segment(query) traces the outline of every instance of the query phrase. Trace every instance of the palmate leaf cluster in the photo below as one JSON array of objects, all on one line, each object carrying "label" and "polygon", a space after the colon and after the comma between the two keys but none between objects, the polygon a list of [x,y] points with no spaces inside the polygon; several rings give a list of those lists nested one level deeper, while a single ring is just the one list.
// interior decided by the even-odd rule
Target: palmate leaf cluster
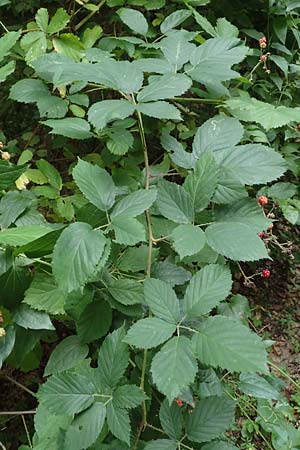
[{"label": "palmate leaf cluster", "polygon": [[[133,2],[106,0],[105,9],[117,27],[109,36],[93,19],[98,6],[92,3],[81,6],[90,19],[74,26],[73,18],[63,7],[52,13],[41,7],[26,32],[9,31],[0,40],[0,81],[8,80],[10,100],[36,109],[43,134],[63,153],[67,173],[44,152],[25,147],[17,159],[0,161],[0,301],[6,335],[0,338],[0,361],[25,371],[38,366],[41,354],[41,342],[55,342],[44,371],[45,380],[37,392],[38,405],[34,420],[33,450],[40,450],[178,450],[182,448],[209,450],[233,450],[237,448],[224,432],[234,427],[237,404],[235,390],[259,399],[261,408],[282,401],[282,395],[268,370],[267,343],[250,328],[247,322],[249,306],[246,297],[232,294],[233,282],[232,271],[237,263],[263,261],[272,258],[258,233],[273,224],[255,199],[258,188],[268,190],[270,196],[283,201],[295,194],[291,183],[277,182],[292,165],[268,139],[258,141],[249,137],[248,124],[254,122],[267,132],[296,121],[298,109],[257,100],[239,89],[243,67],[239,65],[253,52],[239,36],[239,29],[224,18],[219,18],[213,26],[201,10],[210,1],[185,1],[176,9],[159,0]],[[201,109],[191,110],[185,105],[200,98],[218,106],[212,114]],[[68,332],[61,337],[57,325],[61,322]],[[7,78],[16,70],[15,79]]]}]

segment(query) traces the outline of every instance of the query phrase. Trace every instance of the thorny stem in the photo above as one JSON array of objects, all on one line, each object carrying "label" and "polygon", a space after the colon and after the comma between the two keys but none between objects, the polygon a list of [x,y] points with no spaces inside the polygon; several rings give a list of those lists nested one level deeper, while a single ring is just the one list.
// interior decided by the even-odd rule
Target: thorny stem
[{"label": "thorny stem", "polygon": [[[148,151],[144,128],[141,113],[137,110],[138,123],[139,131],[144,154],[145,174],[146,178],[145,183],[145,189],[148,190],[150,189],[150,168],[148,155]],[[148,253],[147,262],[146,277],[150,279],[151,273],[152,253],[154,240],[153,235],[150,215],[149,210],[146,210],[145,213],[147,223],[148,233]],[[143,410],[143,419],[138,431],[136,439],[134,445],[133,450],[136,450],[140,436],[147,422],[147,413],[146,402],[144,401],[142,406]],[[141,375],[140,387],[144,392],[145,383],[145,379],[147,363],[148,351],[144,349],[144,354],[143,359]],[[134,95],[132,95],[132,101],[136,106]]]},{"label": "thorny stem", "polygon": [[32,443],[30,437],[30,436],[27,425],[25,420],[24,415],[21,415],[22,420],[25,430],[29,446],[30,446],[31,449],[32,447]]}]

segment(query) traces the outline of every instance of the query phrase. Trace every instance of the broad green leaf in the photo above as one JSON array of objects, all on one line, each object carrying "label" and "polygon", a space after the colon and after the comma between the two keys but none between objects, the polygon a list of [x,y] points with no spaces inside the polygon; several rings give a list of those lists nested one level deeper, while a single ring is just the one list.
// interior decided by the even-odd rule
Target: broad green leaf
[{"label": "broad green leaf", "polygon": [[222,397],[224,394],[224,390],[220,379],[214,370],[210,368],[211,369],[201,369],[199,375],[199,382],[200,380],[198,391],[199,398],[205,398],[209,397],[214,396]]},{"label": "broad green leaf", "polygon": [[225,302],[220,304],[217,309],[218,314],[229,317],[233,319],[239,320],[247,326],[247,318],[251,316],[251,311],[248,299],[244,296],[239,294],[235,294],[237,295],[232,296],[229,302]]},{"label": "broad green leaf", "polygon": [[29,191],[25,190],[21,191],[10,191],[3,195],[0,202],[0,224],[2,229],[8,228],[11,224],[15,223],[18,218],[27,210],[35,206],[35,199]]},{"label": "broad green leaf", "polygon": [[124,22],[132,31],[142,35],[146,34],[148,30],[148,24],[143,14],[139,11],[133,9],[125,8],[121,8],[118,12],[118,14],[122,22]]},{"label": "broad green leaf", "polygon": [[150,310],[157,316],[162,319],[173,324],[177,323],[180,318],[180,313],[179,302],[175,293],[171,286],[165,282],[160,280],[154,279],[149,279],[145,281],[144,286],[145,303],[149,306]]},{"label": "broad green leaf", "polygon": [[59,172],[54,166],[44,159],[39,159],[36,163],[36,164],[38,168],[43,174],[47,179],[50,185],[54,187],[55,189],[60,190],[61,190],[62,186],[62,180],[61,176]]},{"label": "broad green leaf", "polygon": [[194,212],[193,208],[192,199],[183,187],[175,183],[165,181],[161,181],[158,185],[158,192],[156,204],[161,214],[165,217],[177,223],[182,224],[188,224],[193,222],[194,216]]},{"label": "broad green leaf", "polygon": [[143,288],[142,284],[130,279],[119,279],[111,282],[108,287],[108,291],[114,299],[124,305],[129,305],[140,304],[144,302]]},{"label": "broad green leaf", "polygon": [[265,373],[267,372],[267,356],[264,343],[259,336],[252,332],[245,326],[233,319],[221,316],[215,316],[207,319],[202,323],[199,329],[199,334],[195,335],[192,340],[197,356],[201,362],[203,364],[215,367],[220,367],[231,372],[254,372],[259,371]]},{"label": "broad green leaf", "polygon": [[6,334],[0,338],[0,367],[1,369],[3,363],[10,354],[12,352],[15,342],[15,331],[14,327],[11,325],[7,327],[6,326],[5,332],[6,330]]},{"label": "broad green leaf", "polygon": [[[121,270],[125,272],[135,272],[146,271],[147,267],[148,245],[143,244],[138,247],[132,248],[127,248],[121,256],[118,262],[117,267]],[[151,259],[152,264],[158,256],[159,250],[154,248],[152,252]]]},{"label": "broad green leaf", "polygon": [[143,189],[139,189],[128,195],[122,198],[114,207],[111,213],[111,217],[114,218],[120,216],[136,217],[151,207],[157,196],[157,191],[154,189],[147,190]]},{"label": "broad green leaf", "polygon": [[134,218],[125,216],[118,216],[111,219],[111,223],[115,233],[115,241],[120,244],[129,245],[134,245],[142,241],[146,241],[146,231],[144,225]]},{"label": "broad green leaf", "polygon": [[239,33],[239,31],[237,27],[230,23],[227,19],[223,17],[218,19],[216,25],[216,30],[218,37],[229,38],[237,38]]},{"label": "broad green leaf", "polygon": [[194,9],[193,10],[193,14],[196,21],[199,26],[208,34],[213,37],[217,37],[217,33],[213,26],[212,25],[207,19],[206,17],[200,14]]},{"label": "broad green leaf", "polygon": [[143,71],[142,72],[163,74],[172,72],[172,67],[170,63],[166,60],[161,58],[141,58],[134,61],[134,66]]},{"label": "broad green leaf", "polygon": [[238,447],[235,446],[224,441],[214,441],[214,442],[207,444],[200,448],[203,450],[239,450]]},{"label": "broad green leaf", "polygon": [[14,72],[16,65],[15,61],[11,61],[9,62],[0,68],[0,82],[4,82],[9,75]]},{"label": "broad green leaf", "polygon": [[240,391],[247,395],[253,396],[253,397],[266,399],[271,400],[279,400],[280,396],[280,392],[274,387],[266,379],[259,375],[255,374],[242,373],[240,376],[240,381],[238,385]]},{"label": "broad green leaf", "polygon": [[218,167],[212,154],[210,153],[205,153],[196,162],[193,173],[189,174],[186,178],[183,186],[192,199],[195,212],[199,212],[206,208],[211,200],[217,187],[218,181],[219,180]]},{"label": "broad green leaf", "polygon": [[186,224],[188,225],[181,225],[175,228],[171,235],[171,238],[173,242],[173,246],[175,250],[179,255],[181,259],[188,256],[198,253],[203,247],[206,241],[205,234],[201,229],[192,225]]},{"label": "broad green leaf", "polygon": [[0,61],[2,61],[6,55],[8,55],[11,49],[15,44],[19,38],[21,34],[20,32],[13,31],[5,34],[0,38]]},{"label": "broad green leaf", "polygon": [[174,163],[180,167],[187,168],[185,169],[190,169],[194,167],[197,160],[193,154],[185,151],[183,145],[172,136],[169,134],[167,129],[163,129],[161,136],[161,144],[164,149],[169,153],[171,158]]},{"label": "broad green leaf", "polygon": [[51,354],[47,364],[44,372],[44,376],[56,374],[65,371],[74,367],[80,362],[87,356],[89,350],[87,345],[83,344],[80,340],[78,336],[74,335],[67,337],[59,343]]},{"label": "broad green leaf", "polygon": [[35,16],[35,20],[38,26],[43,32],[47,32],[47,30],[49,18],[48,10],[45,8],[40,8],[37,12]]},{"label": "broad green leaf", "polygon": [[286,170],[286,163],[281,155],[268,147],[260,144],[248,144],[239,146],[232,149],[228,149],[216,154],[216,159],[218,163],[234,172],[239,181],[243,184],[251,185],[267,183],[280,177]]},{"label": "broad green leaf", "polygon": [[269,188],[268,189],[268,196],[273,198],[282,200],[287,199],[294,196],[295,195],[297,191],[297,187],[293,183],[285,182],[279,182],[274,184]]},{"label": "broad green leaf", "polygon": [[37,102],[42,99],[52,97],[47,87],[47,85],[40,80],[34,79],[22,79],[13,85],[10,90],[10,98],[19,102],[26,103]]},{"label": "broad green leaf", "polygon": [[109,175],[107,171],[97,166],[80,159],[73,170],[73,177],[77,185],[86,198],[93,204],[102,211],[105,211],[113,206],[115,199],[115,186],[111,176]]},{"label": "broad green leaf", "polygon": [[104,235],[100,230],[93,230],[91,226],[85,223],[76,222],[68,226],[62,233],[56,243],[53,254],[52,266],[54,276],[59,288],[66,292],[70,292],[83,286],[94,273],[101,260],[106,242]]},{"label": "broad green leaf", "polygon": [[83,313],[88,304],[90,304],[93,300],[94,293],[91,288],[86,287],[82,287],[74,291],[73,291],[66,295],[65,303],[64,307],[67,314],[71,317],[77,321]]},{"label": "broad green leaf", "polygon": [[127,100],[104,100],[93,104],[89,110],[88,117],[89,120],[96,129],[99,130],[103,129],[110,122],[116,120],[121,120],[133,114],[135,110],[135,106]]},{"label": "broad green leaf", "polygon": [[53,227],[49,224],[45,225],[36,225],[22,226],[14,228],[10,228],[2,231],[0,231],[0,242],[2,245],[6,245],[14,247],[19,247],[17,246],[25,245],[53,231]]},{"label": "broad green leaf", "polygon": [[161,119],[165,119],[181,121],[182,119],[180,111],[176,107],[172,105],[167,102],[161,101],[155,101],[157,102],[142,103],[138,104],[137,107],[138,111],[147,116],[156,118]]},{"label": "broad green leaf", "polygon": [[233,204],[234,202],[249,196],[244,186],[240,181],[236,172],[226,167],[219,167],[218,182],[216,190],[213,199],[214,202],[218,204]]},{"label": "broad green leaf", "polygon": [[55,34],[65,28],[68,23],[70,19],[70,17],[67,13],[63,8],[59,8],[51,19],[49,25],[46,31],[50,34]]},{"label": "broad green leaf", "polygon": [[17,166],[17,165],[12,164],[7,161],[0,160],[0,190],[3,190],[8,188],[12,186],[17,179],[26,171],[27,167],[26,165]]},{"label": "broad green leaf", "polygon": [[228,429],[234,420],[235,402],[225,397],[212,397],[214,396],[202,399],[197,403],[195,408],[188,418],[187,427],[187,435],[190,440],[196,442],[207,442],[217,437]]},{"label": "broad green leaf", "polygon": [[39,330],[43,329],[48,330],[56,330],[52,323],[48,315],[48,314],[30,308],[28,305],[22,304],[14,311],[13,316],[13,321],[18,325],[26,329]]},{"label": "broad green leaf", "polygon": [[234,38],[213,38],[206,41],[200,46],[198,46],[191,56],[190,61],[193,67],[188,72],[190,77],[194,80],[209,86],[217,83],[239,77],[239,73],[231,69],[232,65],[237,64],[243,60],[248,52],[248,48],[244,45],[240,45],[241,40]]},{"label": "broad green leaf", "polygon": [[106,142],[107,147],[112,154],[119,155],[123,155],[127,153],[129,149],[133,146],[134,141],[133,136],[131,132],[127,130],[122,128],[118,129],[114,128],[114,129],[107,130],[107,136],[110,138]]},{"label": "broad green leaf", "polygon": [[87,410],[78,415],[72,423],[68,428],[66,433],[65,442],[65,447],[74,450],[80,450],[85,449],[89,447],[94,443],[101,432],[103,427],[106,415],[106,408],[104,404],[100,403],[95,403]]},{"label": "broad green leaf", "polygon": [[43,124],[52,128],[49,134],[56,134],[60,135],[74,139],[87,139],[93,136],[90,131],[90,127],[89,123],[85,120],[81,118],[68,117],[63,119],[57,120],[47,120],[43,122]]},{"label": "broad green leaf", "polygon": [[167,33],[167,32],[176,27],[182,23],[189,17],[191,16],[191,11],[187,9],[182,9],[174,12],[167,16],[161,24],[160,29],[163,34]]},{"label": "broad green leaf", "polygon": [[137,97],[138,102],[149,102],[153,101],[166,99],[181,95],[187,91],[190,87],[192,83],[190,79],[186,75],[182,74],[177,74],[171,75],[167,74],[167,75],[158,76],[151,80],[150,83],[141,90]]},{"label": "broad green leaf", "polygon": [[114,405],[118,408],[131,409],[136,407],[140,405],[147,397],[140,387],[133,385],[122,385],[115,390],[113,394],[113,399]]},{"label": "broad green leaf", "polygon": [[27,33],[21,38],[20,43],[21,47],[25,53],[25,58],[26,62],[30,65],[30,63],[34,61],[45,53],[47,49],[47,42],[45,33],[41,31],[32,31]]},{"label": "broad green leaf", "polygon": [[257,233],[263,230],[267,230],[269,226],[272,222],[272,220],[267,218],[263,213],[262,208],[258,206],[257,201],[248,198],[237,201],[233,204],[216,209],[215,214],[215,220],[218,222],[238,222],[252,227]]},{"label": "broad green leaf", "polygon": [[269,103],[263,102],[253,98],[233,98],[226,101],[225,105],[231,113],[240,120],[248,122],[252,122],[259,123],[266,131],[286,125],[292,122],[299,122],[300,107],[293,108],[282,106],[277,107]]},{"label": "broad green leaf", "polygon": [[180,439],[182,433],[183,423],[183,418],[182,413],[177,404],[174,402],[170,405],[166,398],[162,403],[160,408],[159,415],[160,421],[163,429],[171,439],[178,440]]},{"label": "broad green leaf", "polygon": [[112,319],[112,313],[111,308],[107,302],[101,301],[99,302],[94,302],[88,305],[85,309],[80,317],[77,322],[77,329],[78,335],[82,342],[88,343],[100,338],[107,334],[111,325]]},{"label": "broad green leaf", "polygon": [[142,348],[147,349],[155,347],[161,344],[167,340],[172,336],[176,329],[176,325],[167,322],[158,318],[152,317],[140,320],[133,325],[128,331],[126,336],[124,340],[125,342],[138,348]]},{"label": "broad green leaf", "polygon": [[269,258],[269,256],[264,243],[258,236],[256,231],[253,227],[237,222],[220,222],[215,224],[208,226],[205,232],[206,236],[207,242],[216,252],[230,259],[237,261],[253,261],[266,258]]},{"label": "broad green leaf", "polygon": [[159,280],[167,282],[171,286],[182,285],[188,281],[189,281],[191,277],[191,273],[182,267],[176,265],[165,260],[166,261],[160,261],[156,262],[152,269],[152,275]]},{"label": "broad green leaf", "polygon": [[82,37],[81,36],[81,41],[82,41],[86,49],[89,49],[93,47],[100,37],[103,31],[102,27],[98,25],[96,25],[91,28],[87,28],[85,29]]},{"label": "broad green leaf", "polygon": [[71,423],[73,418],[71,416],[63,415],[55,415],[49,412],[50,411],[41,404],[40,404],[36,410],[34,417],[35,434],[34,439],[35,445],[34,443],[35,450],[42,450],[46,448],[49,450],[55,450],[61,445],[65,435],[65,431]]},{"label": "broad green leaf", "polygon": [[49,378],[47,382],[42,385],[39,390],[37,396],[40,402],[41,403],[54,414],[69,414],[69,415],[81,412],[90,406],[94,400],[93,393],[94,395],[94,386],[84,375],[65,373],[63,374],[55,375]]},{"label": "broad green leaf", "polygon": [[110,430],[113,435],[122,441],[129,445],[130,441],[130,435],[131,431],[128,411],[126,409],[122,409],[116,406],[113,401],[108,404],[107,409],[107,423]]},{"label": "broad green leaf", "polygon": [[98,359],[98,368],[97,370],[101,381],[105,386],[112,387],[116,386],[126,370],[129,360],[128,346],[123,342],[125,335],[124,327],[120,327],[106,337],[100,349]]},{"label": "broad green leaf", "polygon": [[187,338],[183,336],[174,337],[164,345],[158,353],[154,357],[151,365],[151,369],[153,380],[159,391],[163,393],[168,399],[170,403],[186,388],[193,382],[197,372],[197,365],[191,346],[191,341]]},{"label": "broad green leaf", "polygon": [[178,449],[177,444],[176,442],[168,439],[159,439],[157,440],[153,440],[146,444],[145,450],[176,450]]},{"label": "broad green leaf", "polygon": [[0,303],[5,307],[11,309],[23,300],[24,296],[24,293],[29,286],[31,281],[31,277],[30,273],[27,268],[19,266],[14,262],[11,267],[0,277]]},{"label": "broad green leaf", "polygon": [[[167,72],[176,72],[181,69],[184,64],[189,60],[191,54],[194,50],[196,48],[195,45],[189,42],[192,38],[193,34],[188,32],[184,30],[178,31],[173,31],[168,34],[160,43],[160,48],[168,62],[174,67],[170,70],[170,68]],[[166,73],[166,70],[165,71],[162,73]]]},{"label": "broad green leaf", "polygon": [[206,266],[193,276],[187,288],[184,298],[183,306],[185,313],[189,316],[199,316],[209,312],[230,294],[232,283],[231,274],[229,268],[224,265],[212,264]]},{"label": "broad green leaf", "polygon": [[[61,227],[57,228],[53,228],[47,233],[36,239],[31,240],[31,241],[24,245],[23,245],[15,250],[15,253],[21,254],[22,253],[26,254],[26,256],[31,257],[39,257],[51,254],[53,250],[55,243],[65,227]],[[20,222],[20,226],[17,228],[23,227],[21,218],[22,219],[26,217],[26,215],[23,215],[17,220],[16,225]],[[45,226],[46,222],[39,224],[41,226]],[[30,225],[24,225],[24,227]],[[37,226],[39,225],[31,225],[33,226]]]},{"label": "broad green leaf", "polygon": [[80,40],[78,36],[76,36],[72,33],[66,33],[58,35],[60,36],[53,38],[52,43],[55,50],[58,54],[61,54],[75,61],[79,62],[85,55],[85,48],[83,44]]},{"label": "broad green leaf", "polygon": [[231,149],[241,141],[244,131],[242,126],[238,120],[224,115],[218,115],[206,121],[202,126],[198,128],[193,143],[193,153],[198,159],[203,153],[210,152],[218,152],[225,149]]}]

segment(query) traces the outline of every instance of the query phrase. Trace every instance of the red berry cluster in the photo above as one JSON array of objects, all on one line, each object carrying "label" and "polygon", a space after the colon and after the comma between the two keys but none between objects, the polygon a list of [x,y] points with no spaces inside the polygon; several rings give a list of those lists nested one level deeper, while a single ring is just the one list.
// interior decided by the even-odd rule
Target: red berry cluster
[{"label": "red berry cluster", "polygon": [[180,408],[184,405],[183,404],[182,400],[178,399],[177,398],[176,402],[179,408]]},{"label": "red berry cluster", "polygon": [[261,273],[261,276],[264,278],[269,278],[271,274],[270,270],[268,269],[263,269]]},{"label": "red berry cluster", "polygon": [[262,195],[258,197],[258,203],[262,206],[264,206],[268,204],[268,198],[265,196]]},{"label": "red berry cluster", "polygon": [[266,37],[263,37],[259,39],[259,44],[261,49],[265,49],[267,46],[267,41]]}]

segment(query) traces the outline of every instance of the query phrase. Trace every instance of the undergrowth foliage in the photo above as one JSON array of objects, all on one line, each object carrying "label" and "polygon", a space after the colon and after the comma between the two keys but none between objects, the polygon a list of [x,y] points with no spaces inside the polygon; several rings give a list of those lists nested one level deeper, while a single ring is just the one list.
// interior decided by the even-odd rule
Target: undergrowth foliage
[{"label": "undergrowth foliage", "polygon": [[[252,90],[253,76],[267,77],[269,59],[283,70],[283,57],[267,53],[269,43],[263,32],[251,31],[241,39],[238,28],[222,16],[212,23],[207,19],[207,0],[170,2],[155,0],[128,2],[108,0],[97,3],[77,2],[75,10],[68,11],[51,1],[51,9],[41,7],[27,26],[6,30],[0,40],[0,78],[14,108],[29,106],[34,131],[23,136],[24,145],[9,139],[3,129],[0,168],[1,201],[0,206],[0,290],[1,312],[0,362],[27,371],[39,366],[44,342],[54,348],[44,370],[44,381],[37,393],[38,406],[34,417],[33,450],[138,450],[236,450],[232,435],[224,433],[234,427],[235,411],[242,392],[257,399],[262,411],[284,402],[280,383],[268,368],[267,348],[270,344],[248,327],[248,299],[233,291],[232,271],[241,268],[240,263],[262,261],[262,277],[270,277],[273,212],[268,207],[269,197],[276,201],[289,221],[298,222],[298,206],[294,184],[276,181],[289,170],[298,175],[293,150],[280,151],[280,139],[285,129],[297,134],[295,123],[299,118],[299,108],[289,104],[277,104]],[[283,417],[268,419],[263,432],[272,434],[274,449],[299,448],[299,432]],[[276,48],[284,52],[284,26],[282,21],[275,26],[281,42]],[[272,448],[265,434],[261,433],[265,448]],[[286,428],[286,444],[277,443]],[[1,0],[0,8],[9,8],[9,1]]]}]

